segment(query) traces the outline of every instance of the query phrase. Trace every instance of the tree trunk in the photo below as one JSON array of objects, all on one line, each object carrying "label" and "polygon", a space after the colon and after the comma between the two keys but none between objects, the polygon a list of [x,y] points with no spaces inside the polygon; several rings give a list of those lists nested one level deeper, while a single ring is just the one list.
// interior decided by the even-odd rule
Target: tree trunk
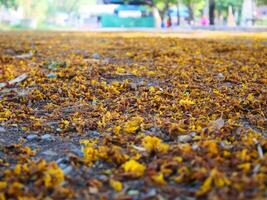
[{"label": "tree trunk", "polygon": [[167,12],[168,20],[167,27],[171,27],[172,26],[172,22],[171,15],[169,11],[169,4],[167,4],[166,7],[166,11],[164,12]]},{"label": "tree trunk", "polygon": [[163,26],[162,25],[164,22],[164,16],[165,18],[166,10],[167,12],[169,7],[168,3],[165,3],[165,4],[162,10],[159,10],[158,8],[159,14],[161,19],[161,26],[163,27],[166,25],[164,24],[164,26]]},{"label": "tree trunk", "polygon": [[161,26],[163,29],[164,25],[163,27],[164,19],[164,11],[159,10],[159,14],[161,22]]},{"label": "tree trunk", "polygon": [[153,9],[153,15],[155,20],[155,24],[157,28],[160,28],[161,26],[161,19],[158,8],[156,6],[152,7]]},{"label": "tree trunk", "polygon": [[194,16],[192,4],[191,0],[190,0],[187,2],[187,6],[189,13],[188,24],[190,25],[193,20],[194,20]]},{"label": "tree trunk", "polygon": [[209,0],[209,23],[210,25],[214,25],[215,23],[215,0]]},{"label": "tree trunk", "polygon": [[194,20],[194,16],[193,9],[191,4],[189,4],[188,7],[189,12],[189,16],[188,23],[191,24],[191,20],[192,22]]},{"label": "tree trunk", "polygon": [[179,0],[177,0],[177,26],[181,25],[180,24],[180,14],[179,9],[180,5],[179,4]]}]

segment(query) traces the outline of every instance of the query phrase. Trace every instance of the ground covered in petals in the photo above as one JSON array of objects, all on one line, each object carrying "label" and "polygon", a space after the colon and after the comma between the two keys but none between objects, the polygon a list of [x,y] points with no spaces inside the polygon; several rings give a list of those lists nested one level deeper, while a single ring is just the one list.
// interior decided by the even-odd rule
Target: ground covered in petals
[{"label": "ground covered in petals", "polygon": [[9,199],[155,199],[163,200],[172,199],[180,200],[209,199],[267,199],[267,45],[267,36],[263,33],[252,34],[224,33],[207,34],[203,33],[127,33],[1,32],[0,37],[0,200]]}]

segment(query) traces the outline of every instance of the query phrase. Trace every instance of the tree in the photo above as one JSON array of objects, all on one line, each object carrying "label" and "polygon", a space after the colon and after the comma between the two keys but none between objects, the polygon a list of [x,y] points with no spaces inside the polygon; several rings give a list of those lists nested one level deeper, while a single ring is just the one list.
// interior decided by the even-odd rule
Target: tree
[{"label": "tree", "polygon": [[215,0],[209,0],[209,23],[210,25],[214,25],[215,23]]},{"label": "tree", "polygon": [[230,5],[233,9],[234,13],[238,13],[239,18],[238,21],[239,23],[242,9],[243,0],[234,0],[236,1],[230,0],[215,0],[215,8],[218,12],[218,15],[221,16],[221,15],[225,17],[226,17],[228,13],[228,9]]},{"label": "tree", "polygon": [[17,6],[17,4],[16,0],[0,0],[0,7],[2,5],[7,8],[13,7]]},{"label": "tree", "polygon": [[256,1],[258,5],[267,5],[267,0],[258,0]]},{"label": "tree", "polygon": [[33,0],[16,0],[18,6],[22,8],[24,13],[24,17],[27,19],[34,19],[38,22],[39,22],[46,18],[47,10],[47,1],[45,0],[37,0],[39,1]]},{"label": "tree", "polygon": [[180,23],[180,2],[181,1],[177,0],[177,6],[176,4],[177,8],[177,24],[179,27]]},{"label": "tree", "polygon": [[67,0],[69,1],[63,0],[49,0],[48,3],[48,12],[51,14],[53,14],[59,11],[62,12],[69,14],[75,12],[80,8],[81,2],[87,2],[84,0]]},{"label": "tree", "polygon": [[162,23],[164,19],[164,17],[166,13],[169,9],[171,5],[175,5],[177,2],[177,0],[152,0],[151,2],[152,6],[158,10],[161,20]]},{"label": "tree", "polygon": [[189,13],[189,17],[188,22],[194,21],[196,15],[199,11],[203,10],[205,4],[205,0],[182,0],[182,2],[188,9]]},{"label": "tree", "polygon": [[195,1],[196,0],[183,0],[183,3],[187,6],[189,13],[189,17],[188,21],[189,23],[194,20],[194,17],[193,4]]}]

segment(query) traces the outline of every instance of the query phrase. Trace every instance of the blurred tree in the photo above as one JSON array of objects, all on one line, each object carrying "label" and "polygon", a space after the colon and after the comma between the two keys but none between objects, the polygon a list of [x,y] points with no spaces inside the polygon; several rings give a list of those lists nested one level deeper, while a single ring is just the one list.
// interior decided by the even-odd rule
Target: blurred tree
[{"label": "blurred tree", "polygon": [[48,7],[47,4],[47,0],[37,0],[39,1],[33,0],[16,0],[16,4],[23,9],[25,19],[29,19],[34,20],[37,24],[43,21],[46,17]]},{"label": "blurred tree", "polygon": [[236,13],[238,17],[238,23],[240,22],[240,18],[242,9],[243,0],[234,0],[236,1],[230,0],[215,0],[215,8],[218,13],[218,17],[219,16],[227,17],[229,5],[230,6],[233,8],[234,13]]},{"label": "blurred tree", "polygon": [[256,1],[258,5],[267,5],[267,0],[258,0]]},{"label": "blurred tree", "polygon": [[[169,15],[168,18],[170,18],[170,14],[171,13],[167,12],[171,6],[175,5],[177,6],[177,10],[179,10],[180,5],[184,5],[188,8],[189,12],[189,16],[188,21],[189,23],[194,20],[195,13],[199,13],[202,9],[203,10],[205,4],[205,0],[143,0],[144,3],[156,9],[159,14],[162,23],[164,19],[164,17],[167,13]],[[180,15],[178,11],[177,13],[177,23],[179,26],[180,19]],[[124,0],[125,4],[131,4],[131,0]]]},{"label": "blurred tree", "polygon": [[2,5],[7,8],[13,7],[17,6],[17,1],[15,0],[0,0],[0,7]]},{"label": "blurred tree", "polygon": [[160,16],[160,17],[163,22],[164,16],[167,12],[169,19],[170,17],[169,15],[171,14],[168,12],[167,11],[169,10],[170,6],[175,5],[177,2],[177,0],[153,0],[154,4],[154,6],[158,9]]},{"label": "blurred tree", "polygon": [[82,5],[95,4],[97,0],[0,0],[0,7],[3,6],[7,8],[18,7],[23,10],[24,20],[25,22],[22,23],[32,23],[36,25],[39,25],[48,20],[53,21],[55,15],[61,12],[68,14],[77,14]]},{"label": "blurred tree", "polygon": [[190,23],[195,20],[195,15],[201,11],[202,11],[205,5],[205,0],[182,0],[182,3],[188,8],[189,14],[188,22]]},{"label": "blurred tree", "polygon": [[48,10],[49,14],[54,14],[58,12],[63,12],[69,14],[73,13],[77,13],[79,9],[80,9],[82,5],[93,4],[97,3],[96,2],[96,0],[47,0],[48,4]]},{"label": "blurred tree", "polygon": [[177,0],[177,6],[176,4],[177,8],[177,26],[181,25],[180,24],[180,0]]},{"label": "blurred tree", "polygon": [[70,13],[77,10],[79,0],[70,0],[66,1],[62,0],[48,0],[49,10],[47,10],[51,13],[49,14],[54,14],[58,12]]},{"label": "blurred tree", "polygon": [[197,2],[194,0],[182,0],[183,4],[185,4],[187,6],[189,13],[189,19],[188,20],[189,22],[194,20],[194,16],[193,3]]},{"label": "blurred tree", "polygon": [[209,24],[211,25],[215,25],[215,7],[216,3],[215,5],[215,0],[209,0]]},{"label": "blurred tree", "polygon": [[148,5],[149,3],[150,5],[158,10],[160,18],[161,18],[161,23],[163,23],[164,18],[165,14],[168,14],[169,15],[168,17],[170,18],[170,13],[166,11],[168,11],[170,7],[170,6],[175,5],[177,2],[177,0],[151,0],[151,2],[148,1]]}]

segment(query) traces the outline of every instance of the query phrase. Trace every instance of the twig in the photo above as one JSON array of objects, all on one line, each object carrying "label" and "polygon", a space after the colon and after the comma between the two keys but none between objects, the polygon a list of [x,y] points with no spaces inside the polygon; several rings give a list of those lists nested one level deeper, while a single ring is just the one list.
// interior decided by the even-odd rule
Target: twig
[{"label": "twig", "polygon": [[19,83],[25,80],[28,76],[26,73],[23,74],[17,77],[16,78],[9,81],[8,82],[0,83],[0,89],[1,89],[7,86],[17,84],[15,83]]}]

